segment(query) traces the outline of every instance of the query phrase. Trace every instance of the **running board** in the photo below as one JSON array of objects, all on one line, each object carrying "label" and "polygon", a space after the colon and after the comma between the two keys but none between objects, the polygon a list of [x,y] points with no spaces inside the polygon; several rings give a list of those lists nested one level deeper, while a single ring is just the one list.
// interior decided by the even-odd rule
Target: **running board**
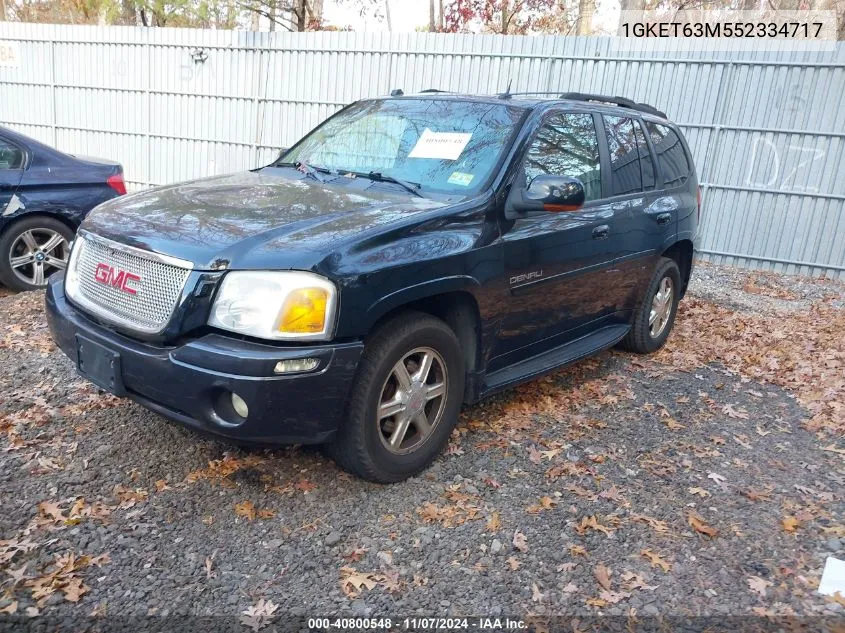
[{"label": "running board", "polygon": [[487,375],[481,398],[496,392],[545,374],[592,355],[617,343],[629,332],[631,326],[627,324],[618,324],[604,327],[596,331],[538,355],[511,365]]}]

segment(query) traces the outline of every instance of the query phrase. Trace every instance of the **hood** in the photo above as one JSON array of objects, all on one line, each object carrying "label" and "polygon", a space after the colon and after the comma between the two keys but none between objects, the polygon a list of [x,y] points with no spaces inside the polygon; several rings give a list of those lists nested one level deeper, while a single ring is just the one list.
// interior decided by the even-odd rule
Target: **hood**
[{"label": "hood", "polygon": [[191,261],[199,271],[211,269],[213,264],[225,259],[230,269],[279,269],[309,267],[335,251],[340,244],[415,215],[443,207],[444,203],[425,198],[412,197],[386,187],[375,188],[367,179],[334,185],[321,183],[292,169],[265,168],[259,171],[238,173],[149,190],[106,202],[90,213],[81,228],[106,238],[143,249]]}]

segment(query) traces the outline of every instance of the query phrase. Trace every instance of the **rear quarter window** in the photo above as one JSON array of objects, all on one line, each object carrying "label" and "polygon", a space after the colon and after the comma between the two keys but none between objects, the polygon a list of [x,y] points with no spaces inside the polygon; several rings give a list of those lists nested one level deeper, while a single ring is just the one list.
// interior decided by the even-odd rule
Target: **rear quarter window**
[{"label": "rear quarter window", "polygon": [[0,138],[0,169],[21,169],[23,166],[25,155],[22,149]]},{"label": "rear quarter window", "polygon": [[656,153],[658,164],[663,176],[663,187],[671,188],[684,184],[692,172],[690,163],[683,145],[677,133],[667,126],[647,121],[646,127]]}]

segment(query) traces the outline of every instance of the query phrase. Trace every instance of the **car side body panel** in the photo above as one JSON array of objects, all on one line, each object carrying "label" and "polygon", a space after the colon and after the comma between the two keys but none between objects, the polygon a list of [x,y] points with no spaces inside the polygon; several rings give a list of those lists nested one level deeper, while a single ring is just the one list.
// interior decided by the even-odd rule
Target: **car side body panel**
[{"label": "car side body panel", "polygon": [[[6,128],[0,128],[0,138],[12,143],[24,150],[26,154],[24,166],[19,172],[17,185],[0,200],[0,231],[16,220],[31,214],[39,214],[57,217],[73,228],[77,228],[90,210],[103,202],[118,196],[118,192],[106,183],[110,176],[122,174],[122,166],[117,162],[71,156]],[[0,184],[7,180],[0,173]]]}]

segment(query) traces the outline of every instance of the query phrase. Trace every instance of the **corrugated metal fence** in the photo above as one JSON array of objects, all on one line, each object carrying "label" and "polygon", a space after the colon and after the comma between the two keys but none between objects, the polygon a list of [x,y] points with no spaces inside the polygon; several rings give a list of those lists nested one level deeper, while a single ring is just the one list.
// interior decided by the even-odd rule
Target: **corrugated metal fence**
[{"label": "corrugated metal fence", "polygon": [[716,261],[795,272],[845,277],[845,44],[830,53],[718,52],[703,41],[696,51],[671,52],[655,39],[634,52],[619,53],[611,38],[469,36],[432,34],[307,33],[301,34],[0,23],[0,40],[14,41],[19,54],[16,66],[0,66],[0,122],[70,152],[111,157],[123,162],[130,185],[137,188],[259,166],[347,102],[400,87],[407,92],[430,88],[482,93],[500,92],[513,79],[512,90],[571,91],[622,95],[656,105],[682,126],[694,153],[705,198],[701,254]]}]

